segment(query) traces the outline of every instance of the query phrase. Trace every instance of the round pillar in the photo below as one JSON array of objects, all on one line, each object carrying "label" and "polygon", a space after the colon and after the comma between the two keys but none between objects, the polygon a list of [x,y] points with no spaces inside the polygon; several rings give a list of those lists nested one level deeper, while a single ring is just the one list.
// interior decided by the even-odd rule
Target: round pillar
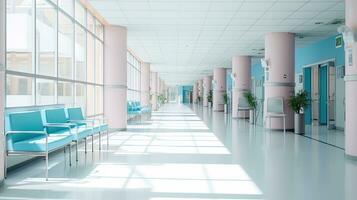
[{"label": "round pillar", "polygon": [[[275,32],[273,33],[268,33],[265,38],[265,59],[268,64],[268,69],[266,69],[265,77],[264,94],[264,117],[266,116],[267,110],[267,102],[268,98],[276,97],[283,98],[284,102],[284,112],[286,115],[286,129],[294,129],[294,121],[293,117],[294,115],[292,109],[289,107],[287,102],[289,98],[294,91],[295,81],[295,73],[294,69],[295,63],[295,39],[294,34],[291,33]],[[280,118],[272,118],[272,124],[271,129],[275,130],[283,130],[283,120]],[[269,123],[265,123],[266,128],[270,128]]]},{"label": "round pillar", "polygon": [[148,63],[142,63],[141,72],[141,105],[146,107],[150,105],[150,64]]},{"label": "round pillar", "polygon": [[207,107],[208,105],[208,99],[209,93],[212,87],[211,86],[212,80],[212,76],[206,76],[205,78],[204,76],[203,83],[203,106]]},{"label": "round pillar", "polygon": [[232,71],[234,83],[233,81],[232,103],[232,117],[235,118],[247,116],[249,116],[249,114],[243,112],[249,112],[247,111],[240,111],[240,113],[238,113],[238,107],[240,98],[244,98],[244,93],[250,90],[251,88],[251,57],[249,56],[235,56],[232,60]]},{"label": "round pillar", "polygon": [[151,85],[151,98],[152,110],[157,110],[157,91],[158,87],[157,89],[158,83],[157,85],[158,74],[157,72],[153,72],[152,74]]},{"label": "round pillar", "polygon": [[[350,157],[357,159],[357,125],[356,121],[357,117],[357,107],[356,103],[357,95],[356,90],[357,92],[357,46],[356,42],[351,43],[345,42],[345,61],[346,65],[345,70],[345,105],[346,111],[345,134],[345,153]],[[355,32],[357,31],[357,11],[356,13],[357,5],[357,0],[345,0],[345,11],[346,25]],[[350,60],[350,56],[352,56],[352,63]]]},{"label": "round pillar", "polygon": [[124,27],[111,25],[109,26],[105,26],[105,30],[104,45],[105,49],[104,60],[104,115],[108,120],[109,128],[113,130],[119,130],[126,129],[127,121],[127,29]]},{"label": "round pillar", "polygon": [[224,68],[216,68],[214,69],[213,78],[213,83],[214,81],[213,90],[213,110],[216,111],[223,111],[224,109],[224,105],[223,96],[226,91],[226,69]]},{"label": "round pillar", "polygon": [[198,82],[198,97],[200,97],[200,102],[197,103],[201,104],[202,103],[203,97],[203,79],[200,79]]},{"label": "round pillar", "polygon": [[193,86],[193,100],[192,98],[193,103],[197,103],[198,91],[198,85],[196,81]]}]

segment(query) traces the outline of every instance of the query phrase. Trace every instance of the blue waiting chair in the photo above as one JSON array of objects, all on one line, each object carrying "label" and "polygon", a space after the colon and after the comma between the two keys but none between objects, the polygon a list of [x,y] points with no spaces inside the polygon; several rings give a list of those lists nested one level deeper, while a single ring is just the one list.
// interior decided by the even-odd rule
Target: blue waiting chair
[{"label": "blue waiting chair", "polygon": [[[109,130],[108,125],[105,119],[104,118],[100,119],[86,119],[83,114],[82,109],[79,107],[75,107],[73,108],[67,108],[68,118],[68,120],[69,122],[77,124],[79,126],[86,126],[89,124],[91,125],[93,133],[94,134],[98,133],[99,137],[99,151],[101,148],[101,134],[102,132],[106,132],[107,134],[107,148],[109,145]],[[92,152],[93,150],[93,135],[92,137]]]},{"label": "blue waiting chair", "polygon": [[72,123],[68,120],[66,115],[65,108],[57,108],[53,109],[49,109],[45,110],[46,121],[48,126],[47,128],[49,133],[56,132],[60,133],[64,131],[71,130],[74,135],[73,142],[77,143],[76,144],[76,161],[78,161],[78,142],[82,140],[85,140],[85,153],[86,151],[86,139],[88,136],[92,136],[92,141],[93,139],[93,128]]},{"label": "blue waiting chair", "polygon": [[[47,181],[48,179],[48,159],[49,153],[57,150],[63,148],[69,147],[69,153],[71,152],[70,148],[71,144],[74,139],[74,135],[71,128],[66,129],[62,129],[63,126],[54,124],[50,125],[44,124],[42,118],[41,111],[30,111],[32,112],[27,112],[9,113],[9,131],[6,132],[6,147],[5,170],[5,176],[6,178],[7,160],[8,155],[24,155],[41,156],[45,157],[46,164],[46,168],[45,175]],[[49,127],[54,128],[50,131],[47,131]],[[71,165],[71,155],[69,154],[70,162]]]}]

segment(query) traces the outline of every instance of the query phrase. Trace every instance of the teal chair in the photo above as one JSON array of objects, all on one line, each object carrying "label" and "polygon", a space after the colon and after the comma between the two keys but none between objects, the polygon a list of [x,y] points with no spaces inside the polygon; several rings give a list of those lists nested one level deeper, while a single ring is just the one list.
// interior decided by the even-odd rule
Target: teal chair
[{"label": "teal chair", "polygon": [[[101,133],[106,132],[107,134],[107,148],[109,145],[109,129],[108,124],[107,124],[105,119],[104,118],[100,119],[86,119],[83,114],[82,109],[79,107],[76,107],[72,108],[67,108],[68,118],[68,120],[69,122],[77,124],[79,126],[87,126],[89,123],[92,128],[94,134],[98,133],[99,141],[99,151],[101,148]],[[92,152],[93,150],[93,134],[92,136]]]},{"label": "teal chair", "polygon": [[[71,128],[65,128],[60,125],[48,125],[44,124],[42,118],[41,111],[33,111],[29,112],[25,112],[11,113],[8,115],[9,123],[9,131],[6,132],[6,147],[5,170],[7,167],[6,163],[8,155],[21,155],[40,156],[45,157],[46,166],[45,175],[47,181],[48,179],[48,157],[50,153],[59,149],[64,148],[69,147],[69,152],[70,166],[71,164],[71,149],[70,151],[71,144],[74,139]],[[46,131],[49,127],[54,128],[64,128],[60,130],[58,129],[53,129],[50,133]],[[6,170],[5,171],[5,177],[6,175]]]},{"label": "teal chair", "polygon": [[76,161],[78,161],[78,145],[79,141],[84,140],[85,140],[85,153],[86,151],[86,139],[89,135],[93,137],[93,128],[82,125],[79,125],[75,123],[72,123],[68,120],[66,115],[65,108],[56,108],[54,109],[49,109],[45,110],[45,116],[47,128],[47,132],[50,134],[56,133],[57,134],[62,134],[60,133],[65,132],[69,129],[74,136],[73,138],[73,142],[75,142],[76,146]]}]

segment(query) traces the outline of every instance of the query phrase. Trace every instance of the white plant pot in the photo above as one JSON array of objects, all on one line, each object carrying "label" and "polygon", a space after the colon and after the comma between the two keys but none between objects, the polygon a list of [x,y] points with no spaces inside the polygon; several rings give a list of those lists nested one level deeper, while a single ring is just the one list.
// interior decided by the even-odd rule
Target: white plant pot
[{"label": "white plant pot", "polygon": [[227,114],[228,112],[228,105],[226,104],[224,104],[224,113]]},{"label": "white plant pot", "polygon": [[299,134],[304,134],[305,130],[304,118],[304,114],[299,114],[295,113],[294,116],[294,133]]},{"label": "white plant pot", "polygon": [[255,124],[255,119],[254,110],[249,110],[249,123],[251,124]]}]

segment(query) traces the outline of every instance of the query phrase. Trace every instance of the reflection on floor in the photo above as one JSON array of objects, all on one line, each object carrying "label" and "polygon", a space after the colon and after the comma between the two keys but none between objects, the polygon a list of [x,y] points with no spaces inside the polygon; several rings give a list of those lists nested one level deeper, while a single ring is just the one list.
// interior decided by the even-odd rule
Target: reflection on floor
[{"label": "reflection on floor", "polygon": [[289,133],[285,135],[279,132],[265,132],[262,128],[252,126],[242,120],[233,120],[228,116],[197,106],[188,107],[183,105],[169,104],[153,114],[151,120],[129,125],[127,131],[111,134],[109,150],[103,146],[103,152],[85,155],[82,146],[78,164],[69,168],[62,151],[50,157],[50,178],[48,182],[43,181],[43,160],[39,160],[16,171],[10,173],[8,178],[0,192],[0,199],[19,199],[23,200],[38,199],[87,199],[177,200],[188,199],[198,200],[219,199],[223,200],[234,199],[283,199],[355,199],[357,192],[355,188],[357,181],[357,162],[344,159],[344,151],[340,149],[303,137]]},{"label": "reflection on floor", "polygon": [[328,129],[328,126],[311,125],[307,125],[305,128],[305,136],[316,140],[321,141],[325,143],[333,145],[340,148],[344,149],[345,145],[345,136],[343,131],[334,129]]}]

